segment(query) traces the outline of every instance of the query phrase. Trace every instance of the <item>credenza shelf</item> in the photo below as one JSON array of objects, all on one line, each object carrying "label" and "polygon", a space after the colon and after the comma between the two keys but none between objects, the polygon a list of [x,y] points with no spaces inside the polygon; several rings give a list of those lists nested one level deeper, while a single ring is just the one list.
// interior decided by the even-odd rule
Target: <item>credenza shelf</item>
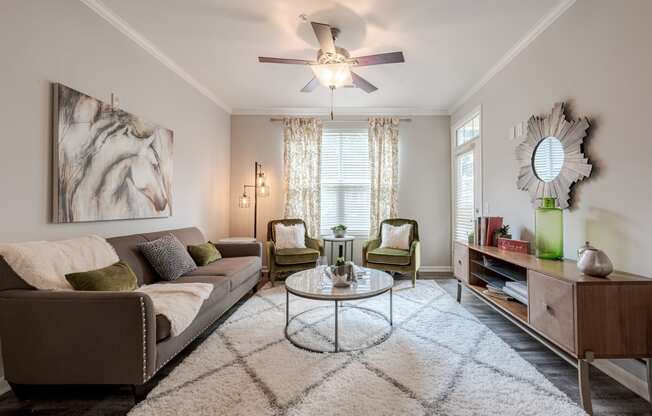
[{"label": "credenza shelf", "polygon": [[[578,369],[578,377],[582,404],[586,412],[592,414],[589,381],[589,365],[596,359],[627,358],[647,358],[648,381],[652,379],[652,324],[652,279],[616,271],[604,279],[584,275],[578,270],[575,261],[566,260],[556,261],[539,259],[532,255],[506,251],[493,247],[470,245],[455,242],[454,247],[453,270],[458,283],[457,301],[461,303],[461,290],[465,288],[509,319],[567,361],[573,363]],[[528,306],[515,300],[505,300],[484,292],[488,283],[499,287],[509,280],[526,282],[528,291]],[[652,398],[652,383],[648,383],[649,394]]]},{"label": "credenza shelf", "polygon": [[526,324],[528,320],[527,313],[527,306],[517,301],[505,300],[489,295],[483,293],[485,287],[477,285],[467,284],[467,288],[471,289],[478,296],[495,305],[503,310],[513,317]]}]

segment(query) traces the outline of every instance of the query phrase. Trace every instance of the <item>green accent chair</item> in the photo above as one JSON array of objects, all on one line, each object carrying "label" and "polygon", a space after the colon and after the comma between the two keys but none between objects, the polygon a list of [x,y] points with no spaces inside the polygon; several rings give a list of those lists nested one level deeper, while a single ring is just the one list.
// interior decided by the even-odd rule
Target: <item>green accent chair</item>
[{"label": "green accent chair", "polygon": [[281,273],[295,272],[308,269],[315,268],[318,258],[324,255],[324,247],[321,240],[310,238],[306,231],[305,238],[305,242],[306,248],[297,248],[275,249],[275,225],[280,223],[287,226],[297,224],[303,224],[305,229],[305,222],[300,219],[283,219],[270,221],[267,228],[267,252],[269,278],[273,286],[277,275]]},{"label": "green accent chair", "polygon": [[[420,265],[420,246],[417,221],[409,219],[395,218],[393,219],[387,219],[381,222],[377,238],[365,242],[362,253],[363,265],[365,267],[386,271],[410,274],[412,278],[413,287],[415,287]],[[382,225],[386,223],[395,226],[400,226],[406,224],[412,224],[409,250],[405,250],[390,248],[381,248]]]}]

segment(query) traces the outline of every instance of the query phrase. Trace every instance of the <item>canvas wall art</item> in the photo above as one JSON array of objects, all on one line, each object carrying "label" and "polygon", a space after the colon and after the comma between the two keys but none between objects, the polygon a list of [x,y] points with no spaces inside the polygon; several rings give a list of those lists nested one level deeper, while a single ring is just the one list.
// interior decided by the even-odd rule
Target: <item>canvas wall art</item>
[{"label": "canvas wall art", "polygon": [[59,83],[54,85],[53,128],[53,222],[62,223],[167,217],[172,214],[172,180],[173,132]]}]

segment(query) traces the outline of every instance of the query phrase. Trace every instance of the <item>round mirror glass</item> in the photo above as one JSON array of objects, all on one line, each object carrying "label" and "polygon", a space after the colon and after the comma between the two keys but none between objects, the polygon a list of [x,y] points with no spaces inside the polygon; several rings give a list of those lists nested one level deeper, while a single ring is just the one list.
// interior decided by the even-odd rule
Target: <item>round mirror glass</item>
[{"label": "round mirror glass", "polygon": [[535,149],[533,156],[533,168],[536,175],[542,182],[552,182],[559,174],[563,166],[565,156],[563,147],[560,141],[556,138],[551,136],[541,140]]}]

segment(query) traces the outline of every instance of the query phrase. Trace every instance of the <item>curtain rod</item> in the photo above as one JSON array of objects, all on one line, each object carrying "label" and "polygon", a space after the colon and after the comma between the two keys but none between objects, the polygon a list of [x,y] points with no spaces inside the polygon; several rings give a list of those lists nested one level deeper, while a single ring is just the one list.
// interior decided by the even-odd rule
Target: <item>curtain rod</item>
[{"label": "curtain rod", "polygon": [[[337,120],[331,120],[327,118],[325,119],[320,117],[316,117],[319,118],[325,122],[331,123],[336,122],[334,123],[340,122],[344,123],[347,122],[367,122],[368,118],[363,119],[359,119]],[[285,119],[283,118],[270,118],[270,122],[281,122]],[[410,118],[399,118],[400,123],[401,122],[410,122],[413,120]]]}]

